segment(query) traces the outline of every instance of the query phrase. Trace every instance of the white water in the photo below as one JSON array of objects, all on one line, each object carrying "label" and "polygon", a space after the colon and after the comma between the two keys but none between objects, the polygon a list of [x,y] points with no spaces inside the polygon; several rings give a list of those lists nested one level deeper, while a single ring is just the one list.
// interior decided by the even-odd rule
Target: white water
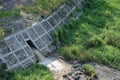
[{"label": "white water", "polygon": [[45,65],[47,67],[52,71],[58,71],[64,68],[63,67],[63,66],[61,62],[57,59],[52,57],[48,58],[46,58],[36,49],[34,50],[33,50],[35,55],[36,55],[39,61],[39,64]]},{"label": "white water", "polygon": [[38,63],[44,65],[47,67],[52,71],[58,71],[63,69],[64,67],[60,61],[59,60],[52,57],[53,58],[45,58],[45,60],[41,62]]},{"label": "white water", "polygon": [[37,57],[39,61],[44,61],[45,59],[45,57],[36,49],[35,48],[34,52]]}]

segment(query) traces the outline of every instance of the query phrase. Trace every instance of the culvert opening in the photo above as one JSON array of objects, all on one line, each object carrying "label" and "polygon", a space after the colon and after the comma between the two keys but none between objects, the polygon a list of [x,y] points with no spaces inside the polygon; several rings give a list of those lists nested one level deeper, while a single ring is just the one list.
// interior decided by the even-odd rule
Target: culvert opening
[{"label": "culvert opening", "polygon": [[27,42],[29,46],[33,49],[37,49],[33,42],[30,40],[27,41]]},{"label": "culvert opening", "polygon": [[31,40],[28,40],[27,42],[29,46],[30,46],[34,53],[37,59],[37,62],[42,61],[46,60],[45,59],[45,58],[40,52]]}]

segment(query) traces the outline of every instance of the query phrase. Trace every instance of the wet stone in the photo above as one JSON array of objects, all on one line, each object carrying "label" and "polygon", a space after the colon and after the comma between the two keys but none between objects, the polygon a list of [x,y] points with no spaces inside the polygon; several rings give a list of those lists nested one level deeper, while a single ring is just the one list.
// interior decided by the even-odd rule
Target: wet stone
[{"label": "wet stone", "polygon": [[49,25],[48,21],[43,21],[45,22],[41,23],[41,26],[47,31],[49,31],[51,28],[50,23]]},{"label": "wet stone", "polygon": [[[34,27],[35,31],[39,34],[37,35],[41,35],[40,36],[45,33],[45,32],[39,24],[35,26]],[[44,28],[45,28],[45,27],[44,26]],[[49,29],[49,28],[48,27],[48,29]]]},{"label": "wet stone", "polygon": [[26,45],[26,44],[22,36],[20,34],[16,36],[18,41],[22,44],[20,45]]},{"label": "wet stone", "polygon": [[27,31],[31,38],[34,40],[38,37],[37,35],[32,28]]},{"label": "wet stone", "polygon": [[15,65],[17,66],[11,67],[9,68],[13,71],[16,71],[23,68],[21,65]]},{"label": "wet stone", "polygon": [[67,5],[65,5],[64,9],[68,12],[71,10],[69,6]]},{"label": "wet stone", "polygon": [[56,24],[56,23],[53,17],[52,17],[48,19],[48,21],[51,25],[53,28]]},{"label": "wet stone", "polygon": [[66,16],[60,11],[62,10],[58,11],[58,15],[61,19],[61,20]]},{"label": "wet stone", "polygon": [[50,44],[52,41],[52,40],[46,33],[46,35],[42,37],[43,42],[46,44]]},{"label": "wet stone", "polygon": [[6,41],[7,45],[13,50],[15,50],[19,48],[21,46],[19,44],[13,36],[11,39],[10,37],[10,39]]},{"label": "wet stone", "polygon": [[15,54],[20,61],[22,61],[26,59],[27,58],[27,54],[24,52],[25,51],[21,49],[21,50],[15,52]]},{"label": "wet stone", "polygon": [[42,41],[41,39],[37,40],[35,43],[38,47],[40,49],[44,48],[45,46],[45,45]]},{"label": "wet stone", "polygon": [[35,55],[34,54],[30,47],[28,46],[29,47],[25,47],[24,49],[27,53],[29,56]]},{"label": "wet stone", "polygon": [[24,39],[28,39],[29,37],[27,33],[25,32],[22,33],[22,34],[24,38]]},{"label": "wet stone", "polygon": [[17,63],[18,63],[18,62],[14,55],[12,54],[9,55],[5,57],[4,58],[7,64],[7,65],[11,66]]},{"label": "wet stone", "polygon": [[30,60],[28,60],[24,62],[21,64],[25,67],[24,68],[30,67],[28,66],[32,65],[32,61]]}]

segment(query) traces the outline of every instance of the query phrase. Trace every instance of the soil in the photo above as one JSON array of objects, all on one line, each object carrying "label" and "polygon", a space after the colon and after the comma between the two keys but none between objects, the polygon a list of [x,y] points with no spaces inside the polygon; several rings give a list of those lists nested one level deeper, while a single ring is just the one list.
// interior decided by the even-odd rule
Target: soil
[{"label": "soil", "polygon": [[98,74],[99,79],[102,80],[120,80],[120,71],[113,69],[103,65],[96,64],[95,66],[94,64],[95,70]]}]

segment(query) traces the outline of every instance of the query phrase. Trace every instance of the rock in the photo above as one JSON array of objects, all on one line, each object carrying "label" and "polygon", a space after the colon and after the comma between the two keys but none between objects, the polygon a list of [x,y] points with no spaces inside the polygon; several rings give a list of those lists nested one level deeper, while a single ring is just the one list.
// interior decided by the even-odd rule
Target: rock
[{"label": "rock", "polygon": [[64,76],[63,74],[63,78],[67,78],[67,77],[66,73]]},{"label": "rock", "polygon": [[68,80],[75,80],[70,76],[69,75]]},{"label": "rock", "polygon": [[75,80],[81,80],[80,76],[79,75],[76,79],[75,77]]},{"label": "rock", "polygon": [[74,60],[73,59],[73,64],[78,64],[78,61]]},{"label": "rock", "polygon": [[72,72],[68,73],[69,76],[73,75],[72,74]]},{"label": "rock", "polygon": [[82,71],[78,71],[77,70],[76,75],[80,75],[84,73],[80,72]]},{"label": "rock", "polygon": [[77,64],[73,65],[73,68],[77,68],[81,66],[81,64]]},{"label": "rock", "polygon": [[65,59],[61,56],[58,57],[62,60],[63,60]]}]

